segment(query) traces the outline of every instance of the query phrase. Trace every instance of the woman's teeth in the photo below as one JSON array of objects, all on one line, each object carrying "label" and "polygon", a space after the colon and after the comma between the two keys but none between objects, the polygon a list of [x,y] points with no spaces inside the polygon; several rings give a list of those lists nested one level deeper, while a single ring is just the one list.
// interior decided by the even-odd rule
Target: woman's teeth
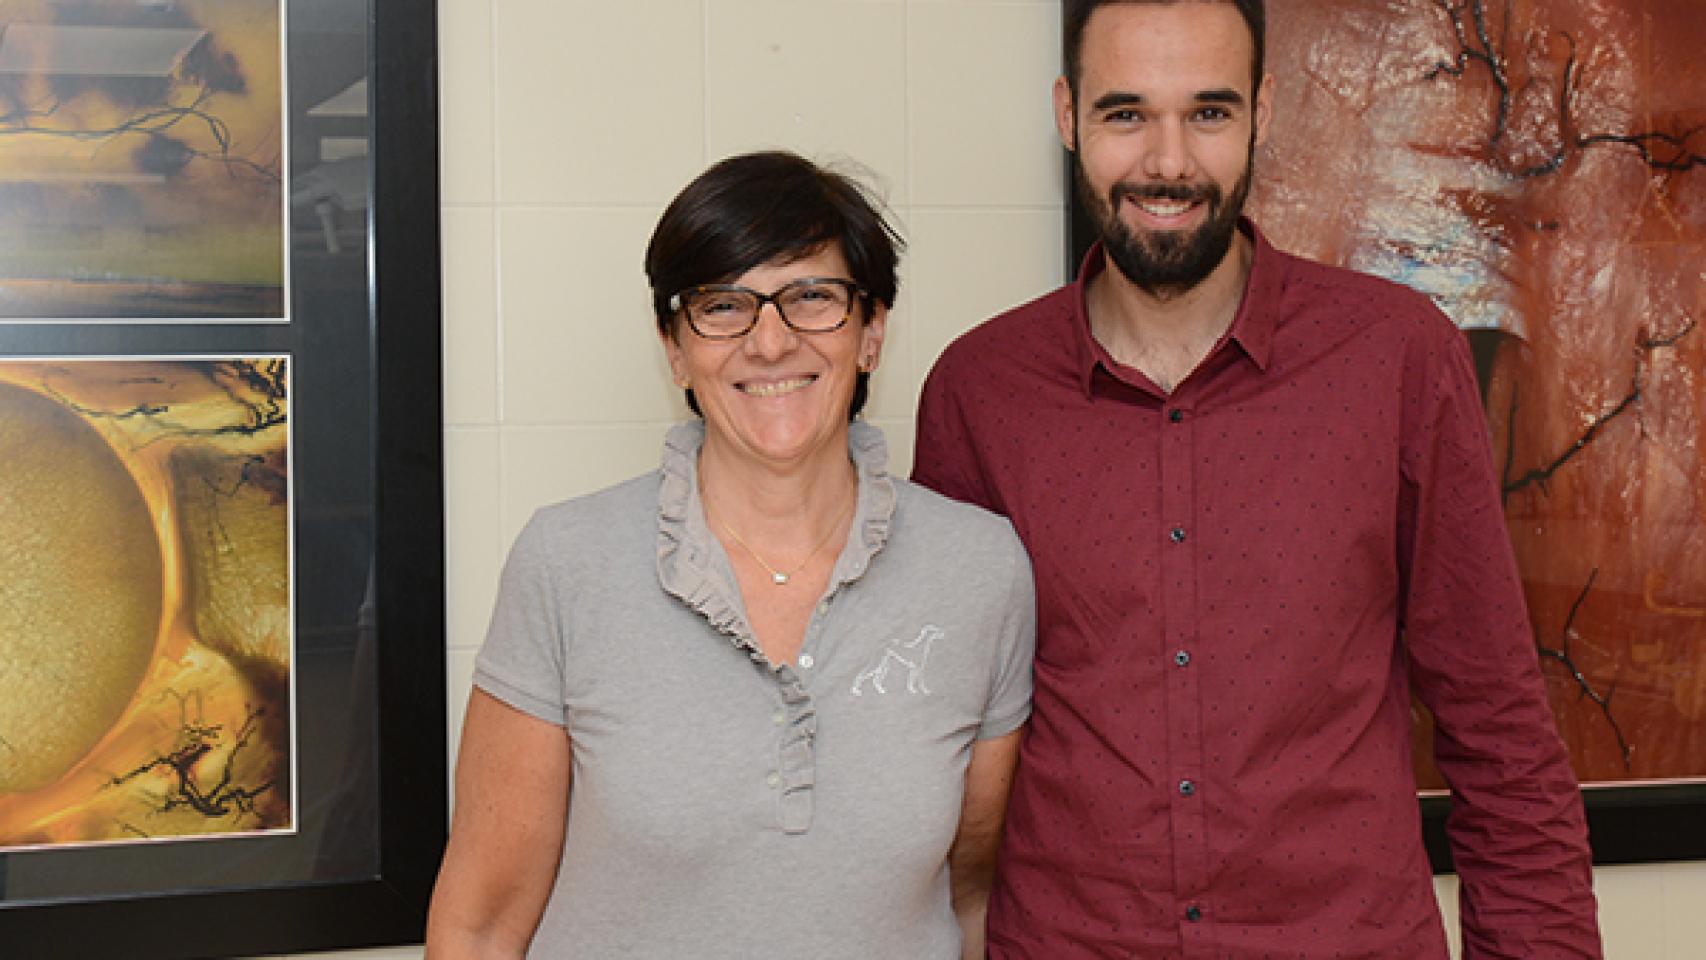
[{"label": "woman's teeth", "polygon": [[807,386],[815,381],[815,377],[810,376],[785,380],[760,383],[742,383],[738,385],[739,389],[747,395],[757,397],[775,397],[790,393]]}]

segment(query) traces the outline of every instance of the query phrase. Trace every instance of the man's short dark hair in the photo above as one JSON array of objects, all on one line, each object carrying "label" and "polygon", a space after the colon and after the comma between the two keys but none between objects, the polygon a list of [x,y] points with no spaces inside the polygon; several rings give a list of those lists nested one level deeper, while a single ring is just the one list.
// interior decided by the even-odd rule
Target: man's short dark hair
[{"label": "man's short dark hair", "polygon": [[[648,244],[645,262],[658,327],[666,336],[674,333],[675,314],[668,307],[672,295],[700,284],[731,282],[756,266],[808,257],[831,244],[838,244],[854,281],[862,288],[860,322],[869,322],[874,303],[891,309],[898,294],[898,260],[904,242],[879,209],[880,204],[856,181],[788,151],[766,151],[730,157],[715,164],[688,184],[665,209]],[[858,415],[868,396],[868,373],[859,373],[848,417]],[[699,407],[690,388],[686,394],[688,406],[698,415]]]},{"label": "man's short dark hair", "polygon": [[1185,2],[1228,2],[1237,9],[1249,30],[1253,40],[1252,97],[1260,85],[1264,70],[1265,48],[1265,13],[1264,0],[1066,0],[1063,27],[1063,59],[1064,69],[1076,106],[1080,77],[1083,36],[1087,22],[1098,8],[1116,3],[1142,3],[1161,4]]}]

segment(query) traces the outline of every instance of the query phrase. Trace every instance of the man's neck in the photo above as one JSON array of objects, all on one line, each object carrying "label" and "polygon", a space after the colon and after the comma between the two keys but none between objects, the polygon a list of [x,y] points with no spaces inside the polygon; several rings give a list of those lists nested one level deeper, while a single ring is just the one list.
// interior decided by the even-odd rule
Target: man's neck
[{"label": "man's neck", "polygon": [[1105,258],[1104,269],[1089,281],[1086,297],[1092,334],[1114,359],[1145,374],[1168,394],[1202,361],[1232,323],[1241,304],[1254,253],[1254,243],[1239,231],[1221,263],[1198,285],[1171,295],[1156,295],[1136,285]]}]

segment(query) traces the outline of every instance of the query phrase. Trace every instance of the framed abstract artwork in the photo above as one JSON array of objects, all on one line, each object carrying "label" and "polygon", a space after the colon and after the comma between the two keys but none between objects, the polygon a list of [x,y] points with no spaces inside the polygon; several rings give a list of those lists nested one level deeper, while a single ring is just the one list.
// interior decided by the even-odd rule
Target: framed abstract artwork
[{"label": "framed abstract artwork", "polygon": [[[1706,39],[1706,22],[1693,4],[1658,0],[1385,0],[1299,0],[1271,7],[1265,66],[1275,81],[1270,141],[1256,151],[1249,213],[1281,249],[1392,279],[1428,294],[1466,332],[1475,353],[1507,521],[1529,606],[1535,650],[1558,725],[1583,788],[1595,858],[1602,863],[1706,858],[1706,380],[1706,272],[1706,75],[1694,54]],[[1416,770],[1435,867],[1450,869],[1442,827],[1447,801],[1431,758],[1430,719],[1417,706]],[[1073,271],[1093,232],[1076,210],[1071,217]]]},{"label": "framed abstract artwork", "polygon": [[176,0],[164,2],[0,2],[0,515],[0,954],[87,957],[240,956],[418,941],[446,829],[435,8],[423,0]]}]

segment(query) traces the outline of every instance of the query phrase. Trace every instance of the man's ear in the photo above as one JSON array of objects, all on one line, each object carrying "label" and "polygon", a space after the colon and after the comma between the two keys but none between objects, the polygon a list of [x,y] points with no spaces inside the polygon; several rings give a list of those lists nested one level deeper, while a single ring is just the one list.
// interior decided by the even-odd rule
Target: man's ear
[{"label": "man's ear", "polygon": [[1058,135],[1063,145],[1068,151],[1076,150],[1076,123],[1074,99],[1070,83],[1064,75],[1057,78],[1053,87],[1053,102]]}]

